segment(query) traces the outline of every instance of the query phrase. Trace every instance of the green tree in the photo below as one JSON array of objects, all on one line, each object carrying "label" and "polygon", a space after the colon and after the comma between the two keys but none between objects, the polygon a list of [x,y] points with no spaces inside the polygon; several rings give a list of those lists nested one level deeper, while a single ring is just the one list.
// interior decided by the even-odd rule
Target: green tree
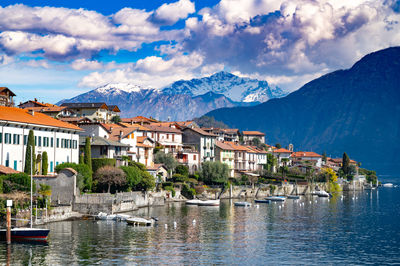
[{"label": "green tree", "polygon": [[204,162],[202,165],[200,174],[202,178],[203,181],[208,184],[220,183],[224,183],[227,182],[229,175],[229,169],[228,165],[220,162]]},{"label": "green tree", "polygon": [[85,146],[84,158],[84,162],[87,166],[88,164],[89,169],[92,170],[91,152],[91,139],[90,137],[86,137]]},{"label": "green tree", "polygon": [[121,169],[125,172],[128,189],[129,190],[133,191],[137,190],[137,187],[142,180],[142,176],[141,171],[138,167],[132,166],[120,166],[120,170]]},{"label": "green tree", "polygon": [[176,165],[175,172],[177,174],[179,174],[183,176],[188,177],[189,175],[189,170],[187,166],[183,165],[178,165],[177,167]]},{"label": "green tree", "polygon": [[178,164],[178,163],[172,154],[166,154],[162,152],[159,152],[155,154],[154,162],[157,164],[164,164],[169,170],[174,171]]},{"label": "green tree", "polygon": [[322,155],[322,160],[325,164],[327,161],[327,155],[325,150]]},{"label": "green tree", "polygon": [[346,152],[343,153],[342,164],[342,169],[345,176],[349,175],[350,173],[350,159]]},{"label": "green tree", "polygon": [[275,166],[277,166],[277,158],[271,154],[267,154],[267,171],[273,172]]},{"label": "green tree", "polygon": [[44,151],[42,155],[42,175],[47,175],[48,173],[48,155],[46,151]]},{"label": "green tree", "polygon": [[84,164],[84,154],[83,150],[80,150],[79,159],[79,164]]},{"label": "green tree", "polygon": [[107,192],[110,193],[111,186],[123,186],[126,182],[126,176],[123,170],[120,169],[115,167],[109,166],[104,166],[96,171],[95,176],[96,181],[100,184],[106,186],[107,186]]},{"label": "green tree", "polygon": [[277,149],[283,148],[282,147],[280,143],[276,143],[275,146]]},{"label": "green tree", "polygon": [[[25,158],[25,163],[24,172],[29,175],[30,174],[32,169],[32,173],[35,173],[36,158],[35,151],[35,147],[34,134],[33,130],[30,130],[29,133],[27,143]],[[31,158],[31,154],[32,152],[32,156]],[[32,164],[32,168],[31,170],[31,166]],[[32,163],[31,161],[32,159]]]},{"label": "green tree", "polygon": [[111,119],[111,122],[114,123],[120,123],[122,121],[120,117],[121,116],[115,115],[117,116],[113,116]]}]

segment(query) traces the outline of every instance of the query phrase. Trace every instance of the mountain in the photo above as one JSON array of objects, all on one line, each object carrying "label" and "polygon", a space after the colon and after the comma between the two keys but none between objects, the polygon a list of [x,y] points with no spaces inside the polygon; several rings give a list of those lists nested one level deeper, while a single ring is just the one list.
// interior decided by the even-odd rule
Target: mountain
[{"label": "mountain", "polygon": [[173,83],[169,86],[161,89],[151,88],[144,88],[136,85],[128,84],[109,84],[90,91],[72,98],[60,101],[57,105],[66,102],[105,102],[111,105],[116,105],[120,108],[122,117],[130,117],[139,115],[150,116],[163,120],[171,119],[174,120],[188,120],[202,115],[212,110],[224,107],[245,106],[249,106],[261,103],[273,98],[285,96],[287,94],[279,88],[270,86],[266,81],[261,81],[254,79],[242,78],[226,72],[219,72],[209,77],[205,77],[200,79],[182,80]]},{"label": "mountain", "polygon": [[393,47],[370,54],[364,57],[347,70],[339,70],[323,76],[308,83],[298,90],[283,98],[275,99],[253,107],[230,108],[217,109],[206,115],[221,121],[234,128],[258,130],[266,132],[266,138],[269,143],[294,144],[295,150],[312,150],[321,153],[325,151],[333,157],[341,157],[343,152],[347,152],[352,159],[362,162],[364,167],[375,169],[382,174],[399,174],[400,161],[400,47]]}]

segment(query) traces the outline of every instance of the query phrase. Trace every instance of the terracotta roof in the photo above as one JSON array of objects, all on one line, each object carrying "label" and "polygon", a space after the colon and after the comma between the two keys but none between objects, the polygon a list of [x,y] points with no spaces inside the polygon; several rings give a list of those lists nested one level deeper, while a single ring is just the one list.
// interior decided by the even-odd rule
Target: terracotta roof
[{"label": "terracotta roof", "polygon": [[82,129],[72,124],[68,123],[58,120],[46,115],[39,112],[34,112],[34,115],[30,114],[29,110],[12,107],[8,107],[0,106],[0,120],[6,121],[10,121],[37,125],[41,125],[54,127],[70,129],[82,131]]},{"label": "terracotta roof", "polygon": [[322,157],[322,156],[314,152],[307,152],[299,151],[297,152],[293,152],[291,155],[291,157],[299,157],[297,158],[306,157]]},{"label": "terracotta roof", "polygon": [[121,112],[118,106],[116,105],[108,105],[109,110],[115,112]]},{"label": "terracotta roof", "polygon": [[239,151],[248,151],[248,150],[245,146],[236,144],[233,142],[225,142],[225,143],[230,145],[234,150]]},{"label": "terracotta roof", "polygon": [[[109,139],[103,138],[104,137],[93,136],[95,137],[91,137],[91,145],[94,146],[109,146],[126,147],[130,147],[130,145],[121,143],[120,142]],[[86,136],[80,136],[79,139],[79,144],[80,146],[84,146],[86,143]]]},{"label": "terracotta roof", "polygon": [[0,87],[0,92],[7,91],[9,91],[10,96],[16,96],[11,90],[6,87]]},{"label": "terracotta roof", "polygon": [[265,136],[265,134],[259,131],[243,131],[242,134],[245,135],[254,135]]},{"label": "terracotta roof", "polygon": [[135,116],[137,117],[127,118],[121,118],[122,122],[128,123],[133,122],[133,123],[138,122],[158,122],[157,120],[150,118],[149,118],[142,116]]},{"label": "terracotta roof", "polygon": [[137,143],[136,146],[139,147],[149,148],[153,148],[153,146],[144,144],[142,143]]},{"label": "terracotta roof", "polygon": [[221,149],[224,150],[235,150],[232,146],[227,143],[222,142],[220,141],[216,141],[216,144],[215,145]]},{"label": "terracotta roof", "polygon": [[265,150],[261,149],[257,148],[259,147],[253,146],[245,146],[252,149],[257,153],[267,154],[267,152]]},{"label": "terracotta roof", "polygon": [[28,107],[24,109],[31,110],[44,113],[49,112],[60,112],[68,107],[51,106],[47,107]]},{"label": "terracotta roof", "polygon": [[141,125],[135,124],[133,124],[121,122],[117,124],[121,125],[123,127],[129,127],[134,128],[134,127],[138,129],[139,130],[143,131],[147,131],[149,129]]},{"label": "terracotta roof", "polygon": [[281,149],[276,149],[271,152],[275,153],[292,153],[292,152],[284,148],[279,148]]},{"label": "terracotta roof", "polygon": [[145,128],[147,128],[147,131],[161,132],[174,133],[181,134],[183,133],[179,130],[175,128],[168,127],[162,126],[157,126],[150,124],[151,125],[146,125]]},{"label": "terracotta roof", "polygon": [[89,118],[85,117],[62,117],[58,118],[58,119],[65,122],[77,122],[86,121],[84,120],[91,122],[91,120]]},{"label": "terracotta roof", "polygon": [[1,165],[0,166],[0,174],[9,174],[20,173],[20,172],[13,169],[12,168]]},{"label": "terracotta roof", "polygon": [[103,102],[98,102],[100,103],[64,103],[60,106],[65,106],[69,108],[75,109],[76,108],[94,109],[104,109],[108,110],[108,106]]},{"label": "terracotta roof", "polygon": [[162,164],[155,164],[152,166],[147,166],[146,168],[149,170],[157,170],[162,167],[165,167],[163,168],[168,169]]},{"label": "terracotta roof", "polygon": [[137,128],[135,127],[123,128],[125,127],[120,127],[118,128],[113,128],[110,132],[110,134],[109,139],[117,141],[121,140],[120,139],[121,131],[122,133],[122,138],[124,138],[128,135],[135,131],[137,131]]},{"label": "terracotta roof", "polygon": [[116,128],[121,128],[122,126],[118,124],[109,123],[109,124],[104,123],[100,123],[100,124],[103,128],[109,132],[111,132],[111,129]]},{"label": "terracotta roof", "polygon": [[217,137],[217,135],[210,133],[207,132],[199,128],[186,128],[182,130],[192,130],[196,132],[201,135],[215,137]]}]

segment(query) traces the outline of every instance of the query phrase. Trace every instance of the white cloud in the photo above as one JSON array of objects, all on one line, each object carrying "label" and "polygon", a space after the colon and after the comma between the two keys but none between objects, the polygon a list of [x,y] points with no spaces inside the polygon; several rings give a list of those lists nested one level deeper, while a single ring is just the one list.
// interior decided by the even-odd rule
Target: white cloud
[{"label": "white cloud", "polygon": [[166,3],[159,7],[154,13],[153,19],[158,22],[167,24],[171,25],[175,24],[178,20],[183,19],[184,19],[190,14],[194,13],[195,11],[195,5],[189,0],[178,0],[180,1],[168,4]]}]

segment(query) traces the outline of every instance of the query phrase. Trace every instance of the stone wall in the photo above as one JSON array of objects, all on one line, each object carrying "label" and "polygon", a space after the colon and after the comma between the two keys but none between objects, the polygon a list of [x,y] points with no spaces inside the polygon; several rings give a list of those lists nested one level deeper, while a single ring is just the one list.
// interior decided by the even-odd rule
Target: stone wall
[{"label": "stone wall", "polygon": [[[72,206],[65,206],[53,207],[46,212],[46,208],[41,208],[36,210],[34,205],[33,220],[33,224],[41,224],[49,222],[60,221],[79,216],[79,214],[72,211]],[[19,210],[16,215],[16,226],[28,226],[30,219],[30,210]]]}]

